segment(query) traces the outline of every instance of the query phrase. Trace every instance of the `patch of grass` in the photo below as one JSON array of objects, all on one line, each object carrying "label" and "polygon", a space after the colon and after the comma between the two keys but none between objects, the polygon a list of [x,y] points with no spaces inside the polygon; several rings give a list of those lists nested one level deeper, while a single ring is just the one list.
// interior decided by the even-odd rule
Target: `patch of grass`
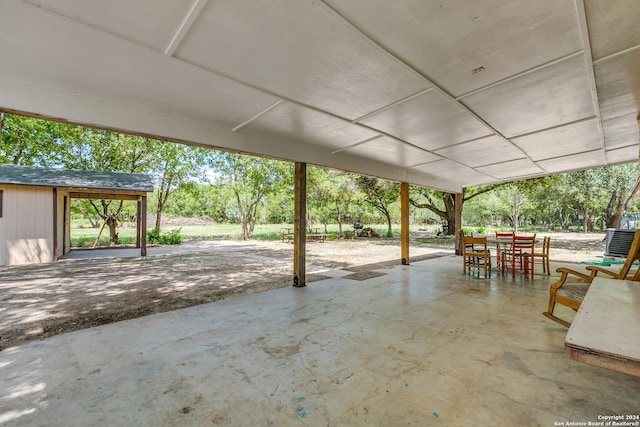
[{"label": "patch of grass", "polygon": [[[204,225],[162,226],[161,235],[171,235],[171,233],[179,233],[181,240],[227,239],[238,240],[242,237],[241,224],[207,224]],[[74,225],[71,231],[71,238],[72,246],[77,247],[92,245],[98,234],[100,228],[86,228],[84,224]],[[256,224],[253,239],[260,240],[278,240],[284,227],[293,228],[293,224]],[[118,227],[119,243],[124,244],[135,243],[136,231],[135,225]],[[392,229],[392,233],[388,237],[386,224],[365,224],[366,227],[370,227],[383,238],[391,238],[399,236],[401,230],[397,226]],[[328,224],[326,230],[328,237],[334,239],[339,237],[339,229],[338,224]],[[410,227],[410,231],[424,231],[424,225],[417,224]],[[325,233],[324,224],[311,224],[310,227],[317,228],[319,232]],[[342,231],[353,231],[352,224],[342,224]],[[98,245],[108,245],[108,237],[104,239],[105,229]]]}]

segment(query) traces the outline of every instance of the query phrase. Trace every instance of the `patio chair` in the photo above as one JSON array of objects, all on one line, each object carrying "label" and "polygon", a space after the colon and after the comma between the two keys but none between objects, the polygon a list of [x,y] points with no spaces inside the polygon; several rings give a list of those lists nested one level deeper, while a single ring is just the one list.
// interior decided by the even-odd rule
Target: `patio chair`
[{"label": "patio chair", "polygon": [[488,277],[488,273],[491,269],[491,256],[490,251],[487,246],[487,238],[483,237],[463,236],[463,242],[462,246],[463,256],[463,270],[465,273],[470,272],[472,268],[477,269],[478,274],[482,268],[483,269],[485,278]]},{"label": "patio chair", "polygon": [[619,272],[612,271],[596,266],[586,266],[588,274],[562,267],[555,270],[562,274],[559,280],[550,286],[550,292],[548,310],[542,314],[552,320],[567,327],[572,323],[559,318],[553,314],[556,304],[564,305],[571,308],[575,311],[579,309],[593,279],[600,273],[605,274],[614,279],[640,281],[640,268],[633,274],[629,273],[634,262],[640,260],[640,229],[635,232],[634,237],[628,257]]},{"label": "patio chair", "polygon": [[[532,276],[534,272],[534,265],[532,255],[534,251],[534,247],[536,235],[535,234],[531,236],[521,236],[513,235],[512,240],[512,244],[509,249],[501,251],[501,271],[504,276],[505,267],[509,264],[512,272],[512,277],[515,277],[516,266],[527,275],[530,272]],[[531,262],[529,262],[529,258],[531,258]]]},{"label": "patio chair", "polygon": [[[512,239],[514,234],[514,232],[495,232],[496,239],[505,238]],[[496,243],[496,257],[497,267],[500,267],[501,253],[501,245],[500,243]]]},{"label": "patio chair", "polygon": [[534,247],[534,251],[532,255],[532,264],[536,258],[540,258],[544,274],[550,275],[549,259],[550,241],[552,239],[548,236],[543,237],[543,244],[540,252],[536,252]]}]

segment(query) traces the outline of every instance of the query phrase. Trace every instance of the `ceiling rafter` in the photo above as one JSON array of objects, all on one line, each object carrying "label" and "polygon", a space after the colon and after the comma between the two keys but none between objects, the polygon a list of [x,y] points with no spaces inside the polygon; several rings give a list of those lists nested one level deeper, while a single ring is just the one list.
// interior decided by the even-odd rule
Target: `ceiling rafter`
[{"label": "ceiling rafter", "polygon": [[194,1],[191,7],[180,26],[174,35],[171,41],[165,50],[164,53],[169,56],[173,56],[173,55],[192,26],[203,9],[206,5],[208,0],[194,0]]},{"label": "ceiling rafter", "polygon": [[582,39],[584,48],[585,67],[587,68],[587,73],[589,86],[594,110],[600,135],[601,147],[601,151],[605,165],[609,164],[606,154],[606,148],[604,131],[598,99],[597,86],[596,82],[591,49],[591,44],[588,29],[584,0],[575,0],[576,10],[580,31],[580,35]]}]

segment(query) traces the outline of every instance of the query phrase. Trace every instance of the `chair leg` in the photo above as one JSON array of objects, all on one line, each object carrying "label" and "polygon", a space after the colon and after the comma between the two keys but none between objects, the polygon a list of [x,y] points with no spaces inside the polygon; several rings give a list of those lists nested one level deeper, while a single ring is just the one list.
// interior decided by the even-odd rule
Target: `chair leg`
[{"label": "chair leg", "polygon": [[547,312],[543,312],[542,314],[546,317],[566,327],[570,327],[571,325],[571,323],[557,317],[552,314],[553,313]]},{"label": "chair leg", "polygon": [[545,261],[546,265],[546,271],[547,275],[550,275],[550,270],[549,257],[547,256],[544,261]]},{"label": "chair leg", "polygon": [[551,294],[549,299],[548,310],[547,312],[543,312],[542,314],[546,317],[566,327],[570,327],[571,323],[557,317],[553,314],[555,307],[555,294]]}]

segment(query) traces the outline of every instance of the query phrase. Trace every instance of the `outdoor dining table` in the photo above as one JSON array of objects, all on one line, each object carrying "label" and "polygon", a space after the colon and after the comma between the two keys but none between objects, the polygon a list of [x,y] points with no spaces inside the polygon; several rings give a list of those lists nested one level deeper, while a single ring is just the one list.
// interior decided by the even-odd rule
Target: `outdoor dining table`
[{"label": "outdoor dining table", "polygon": [[[510,249],[513,242],[513,239],[510,237],[505,237],[487,236],[487,242],[496,244],[496,247],[500,246],[500,251],[507,249]],[[501,261],[499,255],[498,257],[496,253],[496,268],[497,270],[500,266]],[[539,239],[536,239],[534,243],[538,243]]]},{"label": "outdoor dining table", "polygon": [[[513,241],[512,237],[504,237],[488,236],[486,242],[496,244],[496,247],[500,246],[500,250],[509,249]],[[501,260],[499,256],[496,253],[496,268],[499,269]]]}]

